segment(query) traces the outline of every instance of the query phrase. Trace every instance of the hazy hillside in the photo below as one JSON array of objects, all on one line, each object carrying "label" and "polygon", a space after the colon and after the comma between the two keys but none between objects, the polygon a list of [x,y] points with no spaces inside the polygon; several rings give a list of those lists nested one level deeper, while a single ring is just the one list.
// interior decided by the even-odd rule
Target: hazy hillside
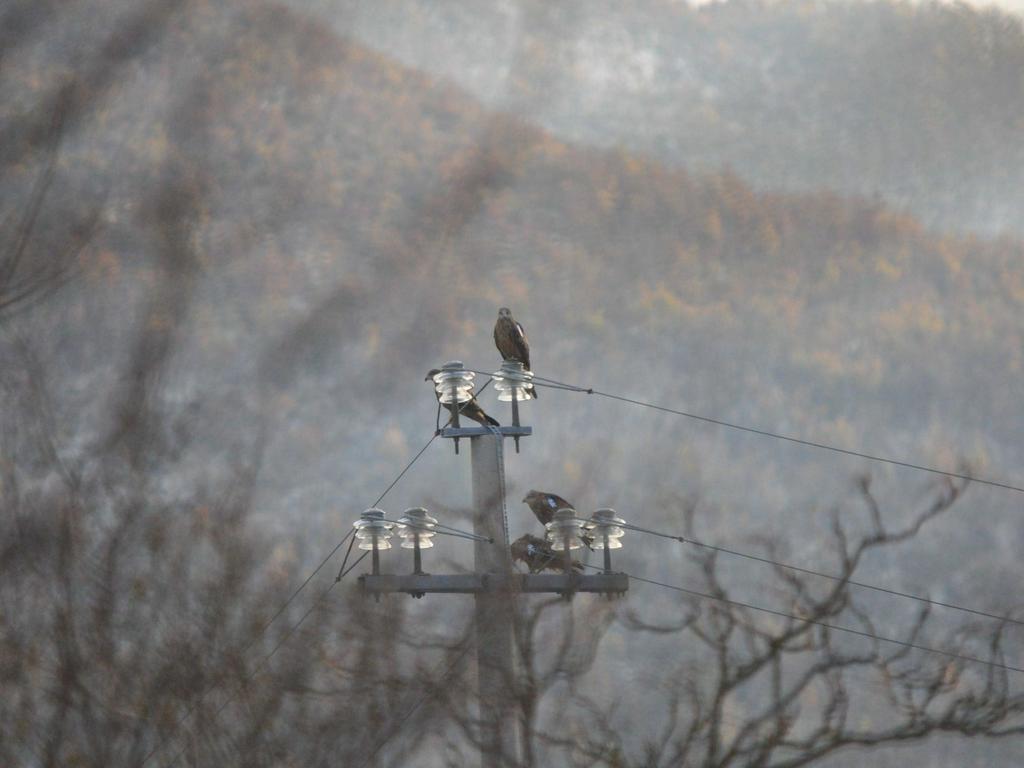
[{"label": "hazy hillside", "polygon": [[[964,146],[991,128],[980,177],[1014,195],[1022,146],[1007,139],[1020,102],[957,86],[956,92],[982,101],[975,121],[941,123],[933,143],[920,138],[928,94],[907,106],[906,123],[889,124],[884,101],[865,96],[882,154],[858,162],[867,132],[834,149],[825,124],[760,103],[743,77],[717,80],[716,116],[692,107],[712,84],[678,86],[663,123],[721,143],[663,153],[698,169],[731,162],[739,172],[702,175],[663,164],[644,153],[579,146],[327,30],[321,22],[277,6],[237,9],[197,1],[73,134],[62,150],[54,206],[43,213],[56,225],[87,198],[74,194],[92,180],[110,196],[102,229],[65,289],[9,323],[5,355],[28,339],[50,377],[62,459],[88,467],[100,445],[116,440],[124,401],[137,397],[166,419],[166,441],[182,440],[181,457],[161,469],[152,493],[172,498],[261,448],[255,508],[270,532],[299,539],[316,554],[370,502],[433,433],[435,401],[422,376],[429,367],[456,356],[480,368],[499,364],[489,335],[498,306],[510,305],[531,336],[537,373],[837,445],[950,468],[969,458],[978,473],[1020,482],[1024,421],[1016,396],[1023,363],[1024,243],[940,235],[882,204],[838,193],[895,183],[908,141],[925,153],[902,166],[915,186],[942,190],[959,172],[931,162],[939,154],[966,164]],[[572,394],[546,390],[523,411],[537,432],[509,462],[510,499],[529,487],[559,489],[589,508],[611,503],[633,520],[662,528],[680,525],[678,499],[701,499],[700,532],[707,537],[776,535],[800,562],[819,562],[828,509],[848,503],[851,476],[871,470],[893,515],[900,518],[930,479]],[[994,587],[1021,575],[1019,501],[1010,493],[975,487],[968,508],[935,528],[902,561],[872,563],[877,579],[1000,610],[1010,598]],[[849,70],[843,57],[898,30],[888,18],[974,19],[970,12],[890,8],[713,8],[695,13],[673,5],[681,38],[710,55],[756,61],[754,23],[836,55],[835,78]],[[389,510],[426,501],[457,509],[468,501],[465,461],[434,447],[390,498]],[[14,61],[3,86],[25,103],[66,75],[40,52]],[[627,549],[624,562],[655,577],[678,578],[685,565],[673,549]],[[800,90],[812,68],[793,45],[780,45],[774,88]],[[26,160],[2,182],[7,213],[30,191],[37,167]],[[637,123],[631,144],[656,156],[654,118]],[[877,25],[854,37],[829,23],[877,13]],[[814,189],[800,193],[759,193],[742,176]],[[814,116],[849,100],[824,85],[812,100]],[[764,144],[748,143],[731,100],[742,99],[743,119],[764,129]],[[29,461],[19,468],[26,489],[46,483]],[[526,508],[513,504],[513,535],[531,523]],[[9,372],[7,404],[15,403],[23,379]],[[522,86],[537,89],[548,71],[541,66]],[[564,87],[551,108],[573,110]],[[744,164],[728,155],[739,144],[751,151]],[[484,407],[507,419],[488,392]],[[606,144],[609,132],[575,138]],[[840,183],[842,167],[864,172]],[[805,167],[784,159],[805,150]],[[12,427],[13,444],[32,435]],[[951,574],[950,562],[975,563]]]},{"label": "hazy hillside", "polygon": [[1024,124],[1024,38],[1020,17],[963,5],[886,2],[727,2],[694,7],[667,0],[645,0],[627,5],[605,2],[462,5],[455,3],[318,4],[323,19],[414,66],[453,79],[493,106],[509,108],[571,141],[623,147],[687,169],[718,170],[728,167],[759,186],[804,189],[826,186],[848,193],[876,195],[939,228],[1023,232]]},{"label": "hazy hillside", "polygon": [[[85,258],[83,278],[31,318],[40,340],[69,375],[116,383],[128,323],[146,322],[175,345],[166,392],[175,400],[221,396],[249,402],[244,390],[258,381],[293,405],[274,415],[307,438],[295,461],[316,477],[324,463],[354,461],[365,449],[346,438],[352,428],[372,439],[384,421],[413,441],[432,418],[431,396],[420,380],[428,365],[456,356],[492,366],[490,328],[495,307],[509,303],[529,326],[539,371],[751,423],[870,450],[950,463],[963,455],[999,475],[1019,466],[1021,424],[1012,384],[1022,365],[1020,317],[1024,280],[1020,243],[936,237],[902,214],[826,192],[795,196],[758,194],[733,175],[698,177],[623,153],[575,148],[515,119],[487,113],[471,99],[281,10],[263,9],[235,17],[224,35],[205,37],[206,65],[186,88],[165,79],[174,36],[130,90],[103,113],[106,126],[125,127],[124,162],[138,171],[118,181],[120,214]],[[167,308],[152,296],[168,267],[152,249],[153,211],[143,192],[155,175],[177,179],[197,210],[194,272],[177,290],[181,327],[167,324]],[[700,436],[764,462],[776,456],[843,474],[830,460],[701,429]],[[139,97],[177,87],[186,96],[149,123],[133,122]],[[95,148],[86,132],[66,161],[68,190]],[[535,408],[550,430],[571,429],[553,394]],[[96,389],[79,384],[70,419],[95,400]],[[780,507],[795,492],[768,480]],[[350,396],[369,387],[374,393],[369,411]],[[531,453],[551,456],[557,444],[537,441]],[[341,420],[325,422],[314,408],[329,408]],[[701,470],[725,477],[732,470],[717,464]],[[359,485],[372,486],[376,475],[359,472]],[[390,400],[423,408],[380,408]],[[297,484],[290,468],[279,479]]]}]

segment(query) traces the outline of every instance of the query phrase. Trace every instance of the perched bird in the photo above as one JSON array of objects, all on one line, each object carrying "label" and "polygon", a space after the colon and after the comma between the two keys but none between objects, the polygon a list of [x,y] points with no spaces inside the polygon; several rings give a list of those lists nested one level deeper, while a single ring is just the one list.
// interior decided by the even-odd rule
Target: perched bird
[{"label": "perched bird", "polygon": [[534,490],[530,490],[522,501],[528,505],[543,526],[552,521],[555,512],[559,509],[566,508],[575,509],[573,504],[557,494]]},{"label": "perched bird", "polygon": [[[513,360],[521,362],[526,371],[531,371],[529,342],[522,327],[512,316],[511,311],[503,306],[499,311],[493,334],[496,346],[499,352],[505,360]],[[531,384],[528,390],[532,397],[537,398],[537,392]]]},{"label": "perched bird", "polygon": [[[553,520],[555,511],[565,508],[575,509],[574,505],[562,497],[552,493],[534,490],[530,490],[523,499],[542,525],[546,525]],[[587,548],[593,550],[593,537],[581,530],[579,537]]]},{"label": "perched bird", "polygon": [[[444,406],[452,415],[458,407],[460,417],[467,417],[483,425],[500,426],[499,422],[485,413],[474,396],[470,401],[459,405],[452,403],[443,403]],[[441,371],[439,369],[431,369],[427,375],[424,381],[432,381],[434,376]],[[435,388],[435,394],[440,401],[440,395],[436,393]]]},{"label": "perched bird", "polygon": [[[525,534],[511,544],[512,561],[523,561],[531,573],[537,573],[546,569],[557,571],[564,571],[564,560],[561,552],[554,551],[545,540],[529,534]],[[583,565],[575,560],[571,560],[571,568],[576,571],[583,571]]]}]

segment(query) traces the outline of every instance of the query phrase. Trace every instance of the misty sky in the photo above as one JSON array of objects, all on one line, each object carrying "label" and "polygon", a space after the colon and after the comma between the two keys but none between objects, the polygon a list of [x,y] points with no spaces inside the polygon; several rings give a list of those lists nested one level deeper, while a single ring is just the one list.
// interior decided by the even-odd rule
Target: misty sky
[{"label": "misty sky", "polygon": [[[1010,11],[1020,14],[1024,14],[1024,0],[993,0],[995,1],[973,2],[968,2],[967,5],[982,9],[993,7],[999,8],[1003,10]],[[693,5],[703,5],[708,3],[697,0]],[[953,2],[949,4],[957,4]]]},{"label": "misty sky", "polygon": [[976,2],[967,4],[980,8],[985,8],[993,6],[1018,13],[1024,13],[1024,0],[1000,0],[997,2]]}]

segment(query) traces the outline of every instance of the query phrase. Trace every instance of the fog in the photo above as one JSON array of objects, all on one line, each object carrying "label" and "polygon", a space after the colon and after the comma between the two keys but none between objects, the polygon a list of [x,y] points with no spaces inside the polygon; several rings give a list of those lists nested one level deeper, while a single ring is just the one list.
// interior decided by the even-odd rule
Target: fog
[{"label": "fog", "polygon": [[[534,434],[505,450],[510,537],[542,530],[521,499],[531,487],[562,494],[584,512],[609,506],[634,524],[831,573],[844,573],[838,519],[851,544],[874,533],[873,503],[890,533],[904,529],[940,499],[942,509],[913,535],[864,552],[854,579],[1000,616],[1017,614],[1020,491],[941,476],[941,471],[1022,486],[1020,468],[1024,205],[1024,38],[1019,17],[964,6],[733,2],[694,9],[679,3],[229,3],[212,0],[142,3],[7,3],[0,10],[0,215],[5,233],[0,264],[0,498],[0,671],[5,691],[0,756],[12,765],[330,764],[443,765],[474,759],[471,667],[463,658],[471,600],[443,595],[365,600],[353,575],[334,586],[344,549],[294,592],[435,433],[437,402],[425,372],[451,359],[483,372],[501,366],[491,335],[498,308],[507,305],[526,329],[537,375],[740,426],[938,470],[930,473],[575,391],[547,388],[521,409]],[[671,752],[655,750],[662,728],[700,720],[676,700],[707,682],[714,651],[651,628],[712,612],[703,603],[637,580],[615,603],[585,595],[538,610],[540,647],[571,630],[596,640],[534,703],[538,721],[616,741],[601,755],[539,735],[525,764],[671,765]],[[800,600],[825,599],[827,582],[796,587],[766,564],[720,555],[710,566],[693,546],[630,532],[616,565],[632,575],[699,590],[710,576],[733,600],[793,612],[909,638],[921,605],[897,596],[853,591],[817,615]],[[805,756],[816,765],[993,765],[1021,760],[1020,729],[1020,673],[1008,672],[991,718],[979,715],[986,666],[946,671],[921,650],[915,680],[940,680],[941,696],[974,695],[971,721]],[[378,504],[392,516],[421,505],[452,526],[471,526],[468,446],[436,438]],[[914,643],[1020,667],[1020,627],[961,613],[935,607]],[[869,731],[908,707],[850,676],[850,721]],[[769,701],[766,681],[728,701],[725,744]],[[424,556],[432,572],[472,570],[472,544],[446,537]],[[827,685],[787,712],[795,744],[813,729]],[[709,748],[693,764],[787,764],[784,759]],[[814,647],[831,654],[868,652],[868,639],[838,635]],[[487,388],[479,403],[504,425],[511,413]],[[385,552],[386,570],[407,570],[407,551]],[[423,693],[400,739],[383,739]]]}]

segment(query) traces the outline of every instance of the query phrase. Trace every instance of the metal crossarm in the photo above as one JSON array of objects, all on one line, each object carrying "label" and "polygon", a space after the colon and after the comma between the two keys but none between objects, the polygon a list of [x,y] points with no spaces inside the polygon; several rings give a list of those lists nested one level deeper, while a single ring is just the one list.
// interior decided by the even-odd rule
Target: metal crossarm
[{"label": "metal crossarm", "polygon": [[497,427],[445,427],[440,430],[440,436],[449,438],[472,437],[478,437],[490,435],[499,434],[506,437],[510,436],[515,437],[528,436],[532,435],[532,427],[526,426],[501,426]]},{"label": "metal crossarm", "polygon": [[622,594],[629,590],[629,579],[625,573],[574,574],[512,574],[507,584],[496,574],[367,574],[360,577],[359,581],[362,588],[369,594],[404,593],[417,596],[429,593],[468,594],[499,593],[505,592],[570,594],[577,592],[589,593]]}]

